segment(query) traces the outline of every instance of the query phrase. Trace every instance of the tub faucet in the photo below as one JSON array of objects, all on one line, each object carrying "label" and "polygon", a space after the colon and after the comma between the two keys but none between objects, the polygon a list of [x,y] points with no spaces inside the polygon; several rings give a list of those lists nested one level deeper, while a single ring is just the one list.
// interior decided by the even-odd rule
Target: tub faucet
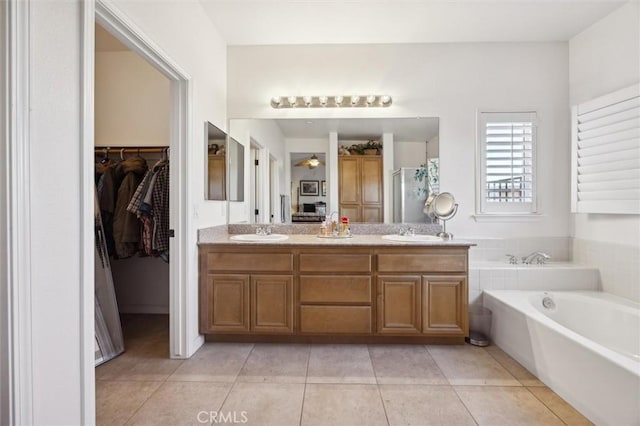
[{"label": "tub faucet", "polygon": [[543,252],[534,252],[522,258],[522,263],[525,264],[533,264],[531,263],[543,264],[547,261],[551,259],[551,257],[547,254]]}]

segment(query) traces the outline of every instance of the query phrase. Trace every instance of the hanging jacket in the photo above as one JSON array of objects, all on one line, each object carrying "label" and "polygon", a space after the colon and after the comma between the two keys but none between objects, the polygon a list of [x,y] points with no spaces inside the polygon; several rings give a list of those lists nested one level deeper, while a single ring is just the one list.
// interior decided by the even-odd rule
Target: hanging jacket
[{"label": "hanging jacket", "polygon": [[127,211],[127,207],[136,190],[148,168],[146,161],[142,158],[138,156],[121,161],[115,168],[115,180],[120,183],[117,193],[113,222],[113,231],[116,253],[119,258],[125,258],[130,257],[138,251],[138,247],[140,240],[140,233],[139,222],[136,215],[132,214]]}]

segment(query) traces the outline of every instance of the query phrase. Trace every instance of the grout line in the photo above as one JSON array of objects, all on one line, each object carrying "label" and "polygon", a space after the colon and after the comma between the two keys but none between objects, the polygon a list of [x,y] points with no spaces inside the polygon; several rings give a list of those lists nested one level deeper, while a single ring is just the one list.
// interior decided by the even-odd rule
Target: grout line
[{"label": "grout line", "polygon": [[478,419],[476,419],[476,418],[471,411],[464,402],[460,396],[455,386],[451,386],[456,396],[477,426],[478,425],[480,424]]},{"label": "grout line", "polygon": [[428,345],[422,345],[425,350],[429,356],[433,361],[436,367],[441,374],[444,378],[449,386],[453,386],[449,378],[444,372],[438,363],[437,360],[429,350]]},{"label": "grout line", "polygon": [[376,380],[376,388],[383,408],[383,412],[384,412],[387,425],[390,425],[390,423],[385,403],[381,393],[380,384],[378,381],[378,378],[375,367],[372,360],[371,355],[370,345],[367,345],[367,350],[374,374],[374,376]]},{"label": "grout line", "polygon": [[546,408],[556,417],[564,424],[567,425],[569,424],[563,420],[556,412],[541,399],[534,393],[528,388],[530,387],[523,386],[528,392]]},{"label": "grout line", "polygon": [[308,348],[309,348],[307,362],[305,373],[304,387],[303,390],[302,403],[300,413],[299,426],[302,426],[302,421],[304,410],[304,403],[306,396],[307,381],[309,368],[312,345],[310,344],[309,343]]}]

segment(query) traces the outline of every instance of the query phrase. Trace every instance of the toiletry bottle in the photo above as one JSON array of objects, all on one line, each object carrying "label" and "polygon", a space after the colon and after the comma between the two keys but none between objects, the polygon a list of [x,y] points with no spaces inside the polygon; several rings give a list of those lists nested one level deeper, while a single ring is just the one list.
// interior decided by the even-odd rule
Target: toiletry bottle
[{"label": "toiletry bottle", "polygon": [[326,221],[323,221],[320,226],[319,236],[326,236],[327,234],[327,226]]},{"label": "toiletry bottle", "polygon": [[340,232],[341,235],[348,235],[349,221],[348,217],[345,216],[341,218],[341,220],[342,224]]}]

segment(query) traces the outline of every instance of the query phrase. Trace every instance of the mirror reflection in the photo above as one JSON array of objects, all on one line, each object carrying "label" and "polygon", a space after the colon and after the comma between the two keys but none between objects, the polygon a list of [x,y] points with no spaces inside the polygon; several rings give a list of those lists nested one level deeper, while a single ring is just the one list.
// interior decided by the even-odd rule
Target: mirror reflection
[{"label": "mirror reflection", "polygon": [[209,122],[205,123],[207,165],[206,172],[205,199],[210,200],[226,200],[226,133],[221,130]]},{"label": "mirror reflection", "polygon": [[351,222],[380,223],[404,222],[409,223],[431,222],[423,210],[427,195],[438,192],[439,182],[439,118],[404,118],[276,119],[237,120],[237,124],[247,130],[251,140],[255,141],[273,157],[282,162],[284,171],[276,176],[256,173],[256,188],[261,188],[261,193],[274,207],[270,217],[279,222],[320,222],[323,214],[335,213],[349,217]]},{"label": "mirror reflection", "polygon": [[326,157],[325,153],[291,153],[291,198],[292,222],[301,223],[309,223],[320,222],[324,220],[327,213],[326,208],[327,202],[326,179]]},{"label": "mirror reflection", "polygon": [[244,201],[244,187],[245,161],[244,146],[232,137],[228,137],[227,140],[228,171],[229,169],[228,177],[229,201]]}]

